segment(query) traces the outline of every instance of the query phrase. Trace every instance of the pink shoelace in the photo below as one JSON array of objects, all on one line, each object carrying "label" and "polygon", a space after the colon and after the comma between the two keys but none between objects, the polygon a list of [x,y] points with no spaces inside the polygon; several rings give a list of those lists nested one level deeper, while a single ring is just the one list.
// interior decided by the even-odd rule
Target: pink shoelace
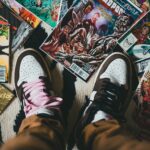
[{"label": "pink shoelace", "polygon": [[38,80],[28,83],[23,84],[24,98],[24,111],[26,115],[27,115],[35,111],[40,108],[49,109],[53,108],[58,109],[59,109],[63,99],[59,97],[51,96],[46,92],[44,91],[46,91],[46,87],[44,81],[42,79],[38,79]]}]

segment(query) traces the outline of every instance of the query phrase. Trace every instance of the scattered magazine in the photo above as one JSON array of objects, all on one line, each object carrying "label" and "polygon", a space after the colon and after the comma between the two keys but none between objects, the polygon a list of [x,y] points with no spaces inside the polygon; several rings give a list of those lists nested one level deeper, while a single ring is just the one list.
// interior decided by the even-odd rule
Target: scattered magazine
[{"label": "scattered magazine", "polygon": [[15,1],[17,0],[2,0],[3,3],[14,12],[19,16],[31,26],[33,27],[31,28],[35,28],[40,24],[41,20],[34,15],[29,11],[17,2]]},{"label": "scattered magazine", "polygon": [[9,48],[10,42],[10,27],[8,23],[1,15],[0,17],[0,82],[3,83],[8,82],[9,78],[10,70],[9,64],[10,52],[10,46]]},{"label": "scattered magazine", "polygon": [[132,59],[135,63],[137,68],[138,75],[141,76],[144,72],[146,66],[147,68],[147,66],[150,61],[150,11],[146,13],[145,16],[138,21],[131,30],[124,35],[118,42],[120,46],[124,51],[128,53],[128,54]]},{"label": "scattered magazine", "polygon": [[29,10],[43,21],[50,25],[53,29],[56,26],[59,20],[61,5],[62,4],[62,0],[16,0],[16,1]]},{"label": "scattered magazine", "polygon": [[3,3],[0,3],[1,4],[0,11],[0,15],[6,19],[10,25],[10,37],[11,51],[13,52],[23,45],[24,42],[26,41],[30,34],[33,30],[33,28],[19,16],[17,15],[9,8]]},{"label": "scattered magazine", "polygon": [[77,3],[77,4],[72,6],[65,15],[57,26],[52,33],[41,46],[40,49],[42,50],[52,57],[57,61],[61,63],[69,70],[74,74],[79,77],[85,81],[87,81],[94,71],[98,68],[101,63],[110,53],[114,52],[114,46],[116,45],[116,41],[131,27],[136,19],[141,15],[142,11],[136,6],[128,0],[116,0],[112,1],[104,0],[94,0],[92,1],[88,0],[84,0]]}]

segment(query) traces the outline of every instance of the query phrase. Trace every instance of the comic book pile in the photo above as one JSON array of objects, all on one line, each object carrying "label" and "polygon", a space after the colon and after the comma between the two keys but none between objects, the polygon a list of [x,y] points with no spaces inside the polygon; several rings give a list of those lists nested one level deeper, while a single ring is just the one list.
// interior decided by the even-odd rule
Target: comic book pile
[{"label": "comic book pile", "polygon": [[[9,75],[11,66],[10,63],[10,56],[17,50],[19,50],[27,45],[32,45],[32,47],[45,53],[50,57],[61,64],[74,75],[85,81],[88,81],[92,75],[98,68],[106,57],[113,53],[118,51],[123,53],[127,53],[133,61],[136,67],[140,83],[137,89],[134,100],[137,112],[135,114],[140,118],[144,116],[150,116],[150,91],[149,72],[150,70],[145,72],[145,68],[150,64],[150,0],[73,0],[73,5],[69,8],[71,1],[61,0],[1,0],[0,5],[0,82],[8,82],[10,77]],[[44,31],[40,28],[44,27]],[[142,125],[144,121],[141,120]],[[45,23],[47,26],[43,26]],[[38,42],[36,41],[38,36]],[[149,123],[145,123],[149,126]]]}]

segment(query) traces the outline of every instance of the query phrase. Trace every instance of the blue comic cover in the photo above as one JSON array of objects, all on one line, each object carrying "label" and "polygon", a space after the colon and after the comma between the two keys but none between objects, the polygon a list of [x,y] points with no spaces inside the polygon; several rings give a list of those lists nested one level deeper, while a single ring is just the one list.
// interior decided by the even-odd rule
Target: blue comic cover
[{"label": "blue comic cover", "polygon": [[49,37],[45,41],[40,48],[46,53],[52,57],[57,61],[61,63],[69,70],[74,74],[79,77],[86,81],[87,81],[92,74],[99,66],[102,62],[110,53],[114,52],[114,47],[118,39],[132,26],[135,21],[142,13],[141,9],[135,6],[134,4],[127,0],[92,0],[94,1],[88,0],[84,0],[77,3],[77,4],[72,6]]},{"label": "blue comic cover", "polygon": [[137,72],[140,78],[140,75],[141,77],[145,70],[145,69],[150,61],[150,11],[148,11],[134,26],[134,27],[125,34],[118,42],[118,43],[123,50],[128,54],[135,63],[135,64],[137,68]]}]

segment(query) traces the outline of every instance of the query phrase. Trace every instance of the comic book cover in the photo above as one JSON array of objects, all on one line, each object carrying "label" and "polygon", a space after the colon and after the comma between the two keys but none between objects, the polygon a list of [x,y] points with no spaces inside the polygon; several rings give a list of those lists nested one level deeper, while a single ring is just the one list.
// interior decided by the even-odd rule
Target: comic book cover
[{"label": "comic book cover", "polygon": [[131,0],[135,5],[139,7],[144,11],[148,11],[150,8],[150,0]]},{"label": "comic book cover", "polygon": [[5,85],[0,84],[0,114],[1,114],[11,101],[14,97],[14,95],[9,89],[4,86]]},{"label": "comic book cover", "polygon": [[29,36],[30,34],[33,30],[34,29],[19,16],[15,14],[12,10],[8,8],[5,4],[1,3],[0,4],[0,15],[3,17],[9,22],[10,26],[11,34],[10,32],[11,36],[10,35],[11,39],[10,38],[11,45],[11,51],[13,52],[17,49],[22,46],[22,45],[26,40]]},{"label": "comic book cover", "polygon": [[34,14],[39,17],[39,18],[47,23],[53,28],[56,26],[59,20],[60,11],[61,7],[61,4],[62,0],[15,0],[29,10]]},{"label": "comic book cover", "polygon": [[133,124],[129,124],[134,128],[137,129],[137,132],[140,136],[140,138],[149,139],[150,141],[150,63],[149,63],[145,70],[145,71],[137,88],[134,96],[132,101],[130,105],[130,114],[133,114],[128,117],[131,118],[131,123]]},{"label": "comic book cover", "polygon": [[119,0],[110,1],[108,0],[96,0],[92,1],[88,0],[83,0],[78,3],[70,8],[67,13],[60,22],[49,37],[45,41],[40,48],[45,52],[51,56],[57,61],[62,63],[65,67],[77,76],[78,76],[84,80],[87,81],[93,72],[95,71],[106,56],[113,52],[114,45],[116,45],[116,41],[127,31],[142,12],[139,8],[134,6],[130,1],[126,0],[125,1]]},{"label": "comic book cover", "polygon": [[1,15],[0,18],[0,81],[1,83],[8,82],[10,68],[9,66],[9,62],[10,46],[9,48],[10,40],[10,27],[8,23]]},{"label": "comic book cover", "polygon": [[150,11],[148,11],[143,18],[141,18],[133,28],[121,38],[118,42],[120,46],[124,51],[128,53],[128,54],[132,59],[135,63],[137,68],[138,75],[141,76],[143,73],[145,68],[150,60]]},{"label": "comic book cover", "polygon": [[3,3],[12,10],[24,20],[31,26],[34,28],[35,28],[40,24],[41,20],[25,8],[15,0],[2,0]]}]

